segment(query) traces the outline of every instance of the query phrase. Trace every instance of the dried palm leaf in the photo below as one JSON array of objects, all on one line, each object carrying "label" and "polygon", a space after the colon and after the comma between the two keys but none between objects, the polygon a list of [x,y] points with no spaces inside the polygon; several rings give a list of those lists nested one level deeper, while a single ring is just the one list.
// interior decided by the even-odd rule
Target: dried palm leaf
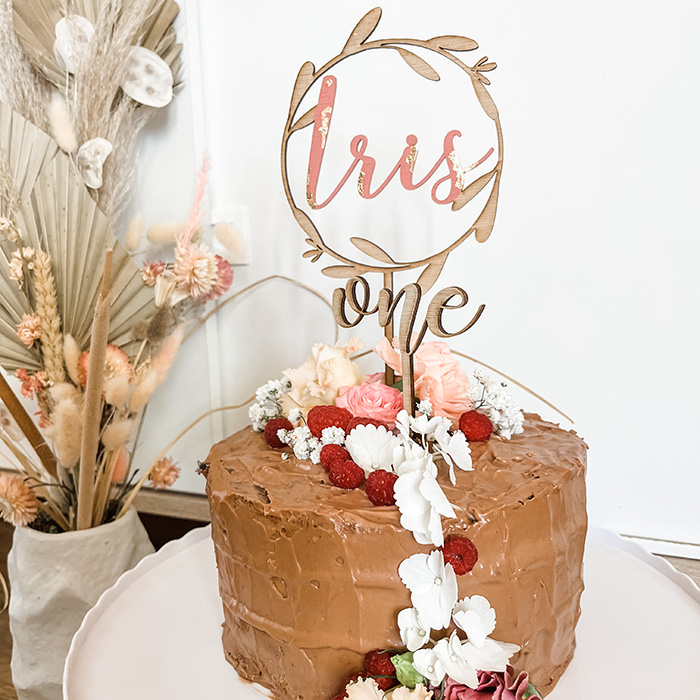
[{"label": "dried palm leaf", "polygon": [[[61,68],[54,52],[54,45],[56,38],[55,25],[68,14],[75,14],[85,17],[93,24],[97,22],[104,5],[112,0],[45,0],[13,0],[15,31],[32,65],[59,89],[65,89],[71,77]],[[139,44],[158,53],[169,65],[177,82],[182,67],[181,58],[182,45],[177,43],[173,23],[179,12],[179,8],[175,0],[150,0],[147,16],[141,27]],[[132,0],[125,2],[125,9],[129,11]]]},{"label": "dried palm leaf", "polygon": [[[112,233],[109,221],[92,198],[70,159],[61,153],[49,137],[18,115],[0,103],[0,125],[11,121],[22,140],[31,143],[32,139],[45,147],[27,148],[15,160],[21,204],[15,218],[25,245],[45,251],[51,258],[63,333],[72,335],[80,349],[88,347],[94,308],[99,296],[104,252],[108,247],[114,250],[111,287],[112,307],[109,342],[123,347],[131,341],[131,330],[134,325],[149,318],[156,310],[152,291],[143,284],[139,269]],[[27,310],[26,296],[16,283],[7,279],[7,270],[1,270],[0,286],[3,302],[0,314],[0,364],[10,370],[21,366],[37,369],[37,358],[16,337],[16,323]],[[30,189],[25,172],[37,173],[36,160],[43,162]],[[0,130],[0,146],[4,132]],[[52,151],[54,157],[45,161]]]}]

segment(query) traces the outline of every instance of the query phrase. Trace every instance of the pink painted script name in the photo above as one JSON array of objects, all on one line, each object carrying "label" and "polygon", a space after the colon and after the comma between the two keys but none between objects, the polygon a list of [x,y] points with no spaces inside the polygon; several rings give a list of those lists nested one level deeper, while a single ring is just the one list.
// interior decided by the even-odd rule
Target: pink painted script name
[{"label": "pink painted script name", "polygon": [[[371,185],[377,161],[366,153],[370,141],[363,135],[356,135],[350,142],[350,152],[354,159],[336,187],[324,201],[317,202],[317,188],[333,114],[338,80],[330,75],[323,79],[315,112],[313,132],[310,149],[307,180],[307,202],[312,209],[320,209],[328,205],[344,186],[359,164],[358,193],[365,199],[373,199],[381,193],[398,173],[401,184],[406,190],[415,190],[426,184],[443,164],[448,165],[448,174],[436,181],[431,190],[431,197],[436,204],[450,204],[456,199],[466,185],[464,179],[465,173],[483,163],[494,151],[493,147],[480,159],[464,170],[460,166],[454,150],[454,139],[463,135],[457,130],[448,131],[443,142],[443,151],[435,164],[419,182],[413,182],[418,140],[412,133],[406,137],[406,146],[397,162],[387,177],[376,190],[372,190]],[[451,188],[445,197],[440,198],[437,193],[438,188],[449,180]]]}]

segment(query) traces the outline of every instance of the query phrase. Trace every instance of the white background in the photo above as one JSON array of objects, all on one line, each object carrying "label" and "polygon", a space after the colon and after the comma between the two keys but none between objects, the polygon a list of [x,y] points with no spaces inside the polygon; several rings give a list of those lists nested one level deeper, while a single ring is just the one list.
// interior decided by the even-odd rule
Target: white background
[{"label": "white background", "polygon": [[[700,183],[698,3],[689,1],[592,0],[584,5],[545,0],[440,1],[385,0],[383,18],[373,38],[464,34],[481,44],[466,60],[487,56],[498,63],[490,89],[499,109],[505,137],[505,164],[496,227],[487,244],[469,241],[453,257],[438,285],[458,284],[468,290],[472,305],[487,304],[481,321],[452,345],[512,375],[572,416],[589,446],[589,511],[592,523],[631,535],[700,543],[700,462],[696,445],[699,419],[697,195]],[[192,4],[181,31],[195,60],[197,37],[201,42],[201,77],[190,75],[186,90],[144,140],[136,206],[150,222],[185,219],[192,191],[197,150],[206,148],[211,156],[210,201],[213,212],[232,220],[250,236],[250,265],[237,267],[233,291],[270,274],[289,275],[330,295],[335,284],[300,255],[306,248],[283,194],[279,164],[280,143],[296,72],[307,59],[318,66],[339,53],[354,25],[372,4],[320,1],[245,3],[209,0]],[[169,384],[151,408],[141,458],[152,456],[179,430],[213,404],[243,402],[263,382],[302,362],[313,342],[334,340],[332,315],[312,296],[278,280],[234,302],[221,313],[217,323],[183,350]],[[218,426],[204,425],[173,452],[183,467],[182,490],[201,490],[193,460],[205,457]],[[430,105],[418,100],[412,105],[417,129],[430,124]],[[245,410],[229,413],[222,423],[226,434],[246,423]],[[357,330],[369,342],[379,337],[375,319],[366,319]],[[518,395],[524,406],[556,420],[557,416],[526,395]],[[403,222],[393,219],[386,222],[400,236]],[[410,71],[397,57],[397,72]]]}]

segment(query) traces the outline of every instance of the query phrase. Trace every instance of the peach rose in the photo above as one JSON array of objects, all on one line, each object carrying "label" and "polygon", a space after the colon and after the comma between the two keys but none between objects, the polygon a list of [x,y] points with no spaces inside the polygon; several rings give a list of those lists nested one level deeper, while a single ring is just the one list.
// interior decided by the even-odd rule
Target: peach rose
[{"label": "peach rose", "polygon": [[380,382],[374,381],[341,388],[335,402],[337,406],[347,409],[356,417],[366,417],[380,420],[390,425],[394,425],[397,413],[403,409],[403,402],[401,392]]},{"label": "peach rose", "polygon": [[[461,414],[473,407],[468,395],[469,381],[458,361],[451,353],[448,345],[443,342],[435,341],[422,344],[414,355],[414,380],[416,396],[421,400],[428,400],[432,405],[434,415],[447,417],[457,426]],[[386,338],[382,338],[374,350],[385,363],[397,372],[401,372],[400,353],[391,346]],[[393,343],[398,344],[396,338]]]}]

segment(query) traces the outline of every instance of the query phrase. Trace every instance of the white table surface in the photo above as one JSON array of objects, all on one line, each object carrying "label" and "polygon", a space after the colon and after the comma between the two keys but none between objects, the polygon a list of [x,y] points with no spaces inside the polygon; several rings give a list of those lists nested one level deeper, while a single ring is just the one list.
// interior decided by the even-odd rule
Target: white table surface
[{"label": "white table surface", "polygon": [[[224,658],[220,638],[223,615],[218,593],[213,547],[209,527],[195,530],[145,559],[107,591],[86,617],[71,646],[64,675],[64,700],[259,700],[263,695],[257,687],[242,681]],[[675,571],[667,562],[605,530],[590,529],[584,561],[586,589],[582,601],[582,615],[577,630],[578,647],[574,659],[548,700],[635,700],[646,697],[700,700],[700,684],[697,675],[700,653],[700,591],[688,577]]]}]

